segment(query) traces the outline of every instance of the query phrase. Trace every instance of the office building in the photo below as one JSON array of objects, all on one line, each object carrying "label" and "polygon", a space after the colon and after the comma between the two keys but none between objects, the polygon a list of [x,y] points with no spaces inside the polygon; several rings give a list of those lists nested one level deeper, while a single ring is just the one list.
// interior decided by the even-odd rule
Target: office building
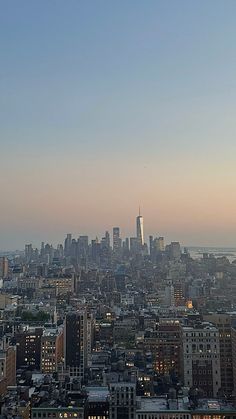
[{"label": "office building", "polygon": [[7,278],[8,274],[9,265],[8,267],[8,261],[7,257],[0,257],[0,278]]},{"label": "office building", "polygon": [[135,419],[136,411],[136,387],[134,383],[126,382],[120,382],[116,383],[110,383],[110,419]]},{"label": "office building", "polygon": [[142,246],[144,245],[144,238],[143,221],[143,217],[139,214],[136,219],[136,236],[138,240],[139,245]]},{"label": "office building", "polygon": [[158,237],[157,240],[157,250],[160,252],[164,252],[165,250],[164,237]]},{"label": "office building", "polygon": [[65,324],[65,365],[71,377],[77,377],[81,379],[84,377],[85,370],[88,366],[90,360],[91,354],[91,347],[92,343],[91,338],[91,316],[84,310],[82,311],[71,312],[66,315]]},{"label": "office building", "polygon": [[110,397],[108,387],[97,386],[94,386],[90,387],[86,387],[86,391],[88,396],[87,399],[85,413],[85,418],[88,419],[110,419],[109,416],[109,401]]},{"label": "office building", "polygon": [[33,254],[33,249],[32,244],[26,244],[25,247],[25,258],[27,263],[29,263],[31,261]]},{"label": "office building", "polygon": [[181,337],[182,341],[182,376],[184,385],[191,388],[192,387],[201,389],[204,393],[206,397],[216,397],[218,392],[221,387],[220,356],[219,331],[216,327],[209,323],[196,323],[193,327],[187,326],[183,326],[181,331],[182,335]]},{"label": "office building", "polygon": [[161,374],[165,374],[175,373],[179,378],[181,374],[180,356],[181,354],[180,328],[179,321],[173,321],[169,320],[161,323],[158,323],[155,331],[151,332],[148,337],[145,337],[145,343],[150,349],[153,354],[153,362],[154,370]]},{"label": "office building", "polygon": [[113,251],[115,255],[120,255],[121,249],[121,243],[120,232],[120,228],[118,227],[114,227],[113,230]]},{"label": "office building", "polygon": [[69,256],[70,256],[71,247],[72,241],[72,236],[69,232],[69,235],[68,233],[64,243],[64,253],[66,257]]},{"label": "office building", "polygon": [[180,259],[181,255],[181,250],[180,243],[178,242],[171,242],[171,244],[169,246],[169,252],[170,258],[176,260]]},{"label": "office building", "polygon": [[211,313],[203,316],[204,321],[207,321],[212,323],[216,326],[219,331],[220,356],[221,385],[222,391],[228,395],[232,394],[233,388],[234,387],[233,380],[233,369],[232,348],[232,344],[231,327],[233,319],[232,315],[225,313]]},{"label": "office building", "polygon": [[64,346],[64,342],[63,327],[47,327],[44,331],[41,340],[41,372],[45,374],[53,373],[58,371],[58,367],[63,361]]},{"label": "office building", "polygon": [[7,387],[10,386],[14,386],[16,383],[16,348],[10,344],[8,337],[4,336],[1,343],[0,356],[0,395],[4,395],[7,391]]},{"label": "office building", "polygon": [[40,368],[41,341],[41,339],[43,332],[43,327],[25,327],[16,333],[15,338],[16,345],[17,351],[17,355],[16,360],[17,368],[22,368],[27,367],[33,370],[39,370]]}]

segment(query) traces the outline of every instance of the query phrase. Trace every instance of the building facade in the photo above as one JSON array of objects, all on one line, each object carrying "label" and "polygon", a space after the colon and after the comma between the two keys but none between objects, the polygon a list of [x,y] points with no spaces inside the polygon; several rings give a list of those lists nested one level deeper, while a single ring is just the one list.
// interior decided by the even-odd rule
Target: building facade
[{"label": "building facade", "polygon": [[185,326],[181,328],[182,340],[182,377],[185,386],[198,388],[202,390],[207,397],[217,397],[218,392],[221,387],[220,360],[220,354],[219,333],[218,329],[209,323],[200,323],[195,325],[195,327],[187,327]]}]

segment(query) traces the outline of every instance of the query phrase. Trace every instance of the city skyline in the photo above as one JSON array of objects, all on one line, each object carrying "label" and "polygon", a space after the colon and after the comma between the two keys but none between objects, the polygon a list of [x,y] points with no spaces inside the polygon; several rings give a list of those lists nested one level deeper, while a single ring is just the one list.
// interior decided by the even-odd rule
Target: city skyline
[{"label": "city skyline", "polygon": [[[140,243],[149,245],[149,240],[150,236],[164,237],[167,242],[173,242],[177,241],[181,243],[182,247],[217,248],[236,249],[236,245],[215,245],[206,241],[206,243],[190,243],[180,239],[184,237],[183,232],[178,235],[174,230],[165,232],[163,229],[158,230],[158,229],[151,230],[149,221],[145,219],[141,213],[139,208],[139,212],[136,217],[133,213],[133,217],[128,219],[131,221],[131,225],[126,224],[126,230],[121,224],[114,227],[115,224],[106,226],[105,224],[103,229],[96,230],[96,224],[92,224],[95,230],[90,229],[90,223],[88,223],[87,229],[70,229],[66,231],[55,232],[52,228],[49,235],[48,230],[46,234],[41,230],[40,232],[27,236],[22,230],[18,246],[12,247],[0,247],[0,252],[8,251],[23,250],[26,243],[40,249],[41,243],[49,243],[55,246],[62,243],[67,234],[76,239],[82,236],[87,236],[89,240],[97,238],[101,240],[107,232],[109,233],[112,247],[113,247],[112,240],[112,235],[114,238],[114,230],[119,230],[120,244],[121,247],[121,242],[127,238],[137,238]],[[6,245],[7,240],[3,241]],[[141,223],[139,228],[140,221]]]},{"label": "city skyline", "polygon": [[145,235],[156,234],[166,237],[168,241],[177,240],[185,245],[231,247],[236,246],[236,200],[234,192],[236,185],[235,153],[236,59],[236,33],[235,22],[236,4],[233,0],[195,2],[187,0],[142,2],[130,0],[124,4],[64,1],[32,3],[28,0],[19,2],[3,2],[1,9],[0,23],[1,67],[0,129],[1,147],[0,184],[2,195],[0,210],[0,250],[22,248],[25,242],[39,243],[45,238],[56,243],[69,231],[75,234],[101,235],[118,224],[127,237],[134,234],[133,218],[140,203],[145,220]]},{"label": "city skyline", "polygon": [[70,244],[72,239],[77,240],[82,237],[87,238],[91,242],[97,239],[100,244],[104,239],[109,241],[109,246],[113,249],[121,249],[122,245],[127,239],[130,241],[135,238],[141,247],[144,245],[147,246],[150,252],[150,238],[156,237],[165,240],[166,243],[171,242],[177,242],[181,244],[182,249],[187,248],[212,249],[236,249],[236,246],[216,246],[207,244],[203,245],[191,244],[187,244],[179,240],[177,236],[165,235],[160,234],[157,230],[151,231],[146,231],[145,227],[146,223],[143,216],[140,212],[140,207],[139,209],[139,213],[133,220],[133,229],[124,230],[119,226],[111,226],[108,228],[104,227],[103,231],[98,232],[78,231],[62,232],[62,236],[54,236],[50,237],[41,235],[41,240],[37,237],[33,237],[33,240],[26,240],[25,242],[14,248],[10,248],[0,249],[0,252],[9,251],[23,251],[26,245],[30,245],[39,250],[42,244],[49,244],[53,246],[62,245],[66,237],[67,241],[69,236]]},{"label": "city skyline", "polygon": [[54,0],[48,1],[12,0],[1,3],[0,24],[1,65],[0,70],[0,409],[0,419],[63,419],[236,419],[236,125],[235,120],[236,98],[236,0],[128,0],[121,2],[102,0]]}]

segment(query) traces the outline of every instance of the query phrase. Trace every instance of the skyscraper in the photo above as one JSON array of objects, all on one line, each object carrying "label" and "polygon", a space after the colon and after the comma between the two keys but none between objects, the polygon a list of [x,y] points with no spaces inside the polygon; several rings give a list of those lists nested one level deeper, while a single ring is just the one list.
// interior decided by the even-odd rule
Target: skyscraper
[{"label": "skyscraper", "polygon": [[178,242],[171,242],[170,247],[170,258],[173,259],[180,259],[181,255],[181,250],[180,243]]},{"label": "skyscraper", "polygon": [[143,218],[140,214],[140,208],[139,210],[139,214],[136,219],[136,235],[139,243],[142,247],[144,244],[144,240],[143,223]]},{"label": "skyscraper", "polygon": [[0,257],[0,278],[6,278],[8,275],[8,261],[7,257]]},{"label": "skyscraper", "polygon": [[25,254],[26,262],[29,263],[32,257],[33,251],[32,244],[26,244],[25,247]]},{"label": "skyscraper", "polygon": [[69,233],[68,233],[64,243],[64,252],[65,256],[69,256],[70,254],[71,247],[72,241],[72,235]]},{"label": "skyscraper", "polygon": [[121,248],[121,244],[120,231],[119,227],[114,227],[113,230],[113,252],[116,254],[120,254]]},{"label": "skyscraper", "polygon": [[91,352],[91,328],[92,326],[91,317],[84,309],[83,311],[79,311],[67,313],[65,321],[65,363],[66,367],[69,371],[70,376],[74,376],[76,377],[83,378],[85,369],[87,368]]}]

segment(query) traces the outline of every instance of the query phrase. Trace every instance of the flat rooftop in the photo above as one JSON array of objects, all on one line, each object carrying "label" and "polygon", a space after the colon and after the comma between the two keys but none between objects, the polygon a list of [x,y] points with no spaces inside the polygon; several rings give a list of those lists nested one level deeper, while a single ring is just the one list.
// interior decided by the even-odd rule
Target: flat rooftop
[{"label": "flat rooftop", "polygon": [[169,399],[167,405],[167,399],[164,397],[137,397],[137,412],[141,413],[144,412],[179,412],[177,411],[186,412],[208,412],[209,414],[212,412],[235,412],[236,415],[236,407],[229,403],[225,404],[221,403],[219,400],[209,399],[200,399],[197,408],[195,409],[190,408],[189,398],[185,397],[177,399]]},{"label": "flat rooftop", "polygon": [[89,402],[106,402],[109,396],[109,392],[108,387],[102,387],[96,386],[92,387],[92,386],[90,387],[86,387],[86,390],[88,394],[88,398]]}]

